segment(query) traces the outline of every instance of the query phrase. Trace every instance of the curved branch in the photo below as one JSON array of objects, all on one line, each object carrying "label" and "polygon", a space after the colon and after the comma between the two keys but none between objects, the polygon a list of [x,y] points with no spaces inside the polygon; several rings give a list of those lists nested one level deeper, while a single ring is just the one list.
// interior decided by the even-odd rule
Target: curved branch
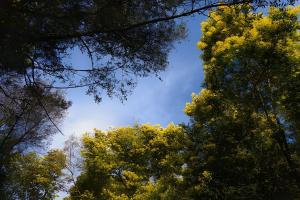
[{"label": "curved branch", "polygon": [[127,26],[114,29],[100,30],[94,30],[82,32],[76,32],[68,34],[57,35],[55,34],[51,34],[38,38],[37,41],[60,40],[64,40],[69,39],[80,38],[84,36],[93,36],[96,34],[105,33],[109,33],[122,31],[126,31],[141,27],[147,25],[172,20],[179,18],[189,16],[198,13],[200,13],[205,10],[218,7],[221,6],[228,6],[247,3],[251,3],[253,1],[249,0],[244,0],[234,1],[227,3],[216,3],[204,6],[198,8],[192,9],[189,11],[185,12],[175,15],[163,17],[161,17],[147,21],[140,22],[135,24],[127,25]]}]

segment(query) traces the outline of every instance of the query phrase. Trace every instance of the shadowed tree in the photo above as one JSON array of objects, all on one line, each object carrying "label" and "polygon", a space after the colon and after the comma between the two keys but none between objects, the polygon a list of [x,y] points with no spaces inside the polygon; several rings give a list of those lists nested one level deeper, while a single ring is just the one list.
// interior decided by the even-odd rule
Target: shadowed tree
[{"label": "shadowed tree", "polygon": [[2,184],[8,174],[7,169],[14,154],[25,154],[32,150],[43,147],[47,142],[48,138],[59,131],[57,126],[62,119],[67,108],[69,107],[70,103],[64,100],[63,95],[57,91],[53,91],[50,89],[43,90],[33,86],[23,86],[20,80],[13,77],[9,79],[1,80],[0,92],[0,178],[0,191],[6,193],[3,189]]},{"label": "shadowed tree", "polygon": [[71,135],[65,142],[63,150],[66,156],[66,165],[65,169],[66,171],[65,176],[66,174],[66,180],[65,191],[69,191],[71,187],[75,186],[74,187],[73,190],[79,190],[76,186],[76,182],[77,178],[80,174],[81,170],[82,172],[83,159],[81,155],[82,144],[80,139],[74,135]]},{"label": "shadowed tree", "polygon": [[[0,47],[4,50],[0,54],[0,75],[12,71],[25,76],[28,81],[33,82],[41,87],[66,89],[68,88],[87,87],[87,93],[93,95],[96,101],[100,101],[102,96],[101,92],[105,91],[109,96],[116,95],[124,99],[127,93],[135,85],[137,76],[146,76],[150,74],[157,74],[167,67],[167,56],[174,42],[183,38],[185,34],[185,24],[175,19],[198,13],[202,13],[211,8],[224,5],[238,4],[248,2],[247,0],[231,1],[177,0],[158,1],[154,0],[145,1],[133,0],[39,0],[32,1],[22,0],[3,0],[0,4]],[[64,62],[64,58],[75,48],[79,49],[90,58],[90,66],[74,66]],[[280,5],[293,2],[294,1],[266,0],[254,0],[252,5],[263,6],[271,4]]]},{"label": "shadowed tree", "polygon": [[63,170],[66,164],[66,160],[65,156],[62,151],[58,150],[52,150],[43,156],[39,156],[35,153],[30,153],[24,156],[19,154],[15,155],[12,160],[10,167],[8,169],[8,177],[5,183],[5,193],[1,197],[1,199],[27,200],[36,199],[45,200],[49,200],[54,199],[57,195],[56,193],[64,187]]}]

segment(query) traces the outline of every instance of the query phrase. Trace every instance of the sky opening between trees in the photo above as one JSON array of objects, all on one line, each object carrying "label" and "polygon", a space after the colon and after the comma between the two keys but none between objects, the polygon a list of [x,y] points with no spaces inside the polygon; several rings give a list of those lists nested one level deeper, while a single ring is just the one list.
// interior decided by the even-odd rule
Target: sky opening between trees
[{"label": "sky opening between trees", "polygon": [[[2,199],[57,199],[62,191],[68,192],[64,200],[139,199],[188,199],[300,199],[299,129],[300,107],[299,6],[290,7],[296,2],[286,1],[240,1],[216,2],[179,0],[161,1],[124,1],[86,0],[24,1],[5,0],[0,2],[0,45],[3,50],[0,54],[0,127],[0,194]],[[107,131],[95,130],[78,138],[72,136],[66,142],[64,148],[45,151],[50,138],[55,134],[64,134],[60,129],[61,122],[72,103],[65,97],[65,90],[82,88],[100,104],[104,95],[118,98],[126,104],[126,99],[136,85],[139,77],[157,76],[168,67],[168,54],[174,47],[175,42],[184,40],[187,34],[184,18],[194,14],[201,14],[206,18],[201,25],[202,35],[197,45],[200,50],[204,73],[204,80],[199,94],[192,94],[192,101],[186,104],[184,111],[190,122],[178,124],[172,123],[165,127],[157,125],[143,124],[114,128]],[[78,49],[89,58],[90,66],[74,66],[66,59],[73,49]],[[260,13],[261,8],[267,9],[268,13]]]}]

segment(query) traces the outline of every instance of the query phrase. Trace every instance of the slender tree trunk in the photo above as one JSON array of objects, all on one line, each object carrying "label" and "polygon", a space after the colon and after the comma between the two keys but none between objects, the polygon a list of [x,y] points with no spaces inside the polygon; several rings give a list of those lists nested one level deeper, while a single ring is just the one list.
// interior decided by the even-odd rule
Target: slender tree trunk
[{"label": "slender tree trunk", "polygon": [[288,144],[285,134],[284,130],[282,129],[281,129],[276,132],[275,131],[275,136],[276,140],[279,145],[282,152],[285,158],[293,176],[297,184],[298,189],[300,189],[300,176],[298,168],[297,170],[297,165],[293,160],[291,156],[291,153]]}]

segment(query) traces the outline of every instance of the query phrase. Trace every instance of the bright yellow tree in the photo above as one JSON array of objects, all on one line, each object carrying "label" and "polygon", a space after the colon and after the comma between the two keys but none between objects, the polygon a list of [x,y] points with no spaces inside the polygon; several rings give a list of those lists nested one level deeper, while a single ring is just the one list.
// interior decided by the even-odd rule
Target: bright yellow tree
[{"label": "bright yellow tree", "polygon": [[[299,7],[289,7],[282,10],[275,8],[270,8],[269,15],[254,12],[249,5],[232,7],[221,7],[210,13],[209,17],[202,25],[203,35],[197,46],[202,50],[202,58],[204,62],[205,82],[205,88],[197,95],[193,95],[192,103],[187,104],[185,111],[193,120],[193,137],[197,138],[199,142],[196,149],[203,154],[202,158],[197,157],[197,163],[193,163],[194,172],[199,174],[206,169],[212,174],[211,188],[205,194],[208,199],[242,199],[246,198],[255,199],[292,199],[299,198],[300,180],[299,146],[300,92],[300,79],[299,24],[298,19]],[[203,192],[195,189],[193,198],[203,198]]]}]

